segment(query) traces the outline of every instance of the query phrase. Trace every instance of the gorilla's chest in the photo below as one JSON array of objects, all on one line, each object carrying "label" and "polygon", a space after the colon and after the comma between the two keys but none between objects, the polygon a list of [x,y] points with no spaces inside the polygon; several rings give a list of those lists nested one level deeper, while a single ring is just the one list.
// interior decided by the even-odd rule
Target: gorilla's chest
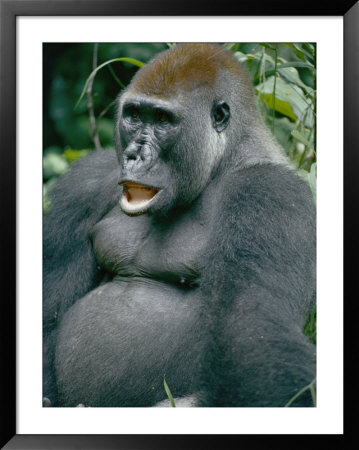
[{"label": "gorilla's chest", "polygon": [[164,223],[154,223],[152,219],[146,216],[130,217],[123,214],[119,207],[115,207],[104,219],[95,226],[92,235],[94,249],[99,265],[116,277],[129,276],[152,278],[187,285],[192,283],[199,278],[203,264],[204,250],[208,235],[206,223],[192,214],[182,214]]}]

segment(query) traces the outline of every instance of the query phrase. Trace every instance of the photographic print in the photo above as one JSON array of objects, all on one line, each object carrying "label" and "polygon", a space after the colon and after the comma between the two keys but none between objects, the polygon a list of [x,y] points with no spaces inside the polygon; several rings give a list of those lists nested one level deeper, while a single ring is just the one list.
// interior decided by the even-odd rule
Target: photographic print
[{"label": "photographic print", "polygon": [[43,290],[44,406],[89,407],[316,407],[315,297],[316,291],[316,229],[315,206],[316,183],[315,114],[316,90],[316,44],[310,43],[50,44],[43,44],[44,115],[44,281]]}]

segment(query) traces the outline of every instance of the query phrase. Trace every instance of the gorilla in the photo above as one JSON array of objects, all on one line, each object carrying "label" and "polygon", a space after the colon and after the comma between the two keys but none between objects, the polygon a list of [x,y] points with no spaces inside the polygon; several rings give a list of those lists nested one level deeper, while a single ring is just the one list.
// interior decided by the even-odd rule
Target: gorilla
[{"label": "gorilla", "polygon": [[[118,99],[115,132],[116,150],[97,151],[75,163],[52,190],[50,211],[44,216],[43,267],[43,322],[44,350],[43,393],[46,406],[90,407],[167,406],[164,379],[180,406],[231,407],[282,407],[315,378],[315,347],[303,333],[304,323],[315,297],[315,265],[316,243],[315,210],[309,189],[292,168],[260,117],[246,73],[232,55],[219,44],[178,44],[159,54],[138,72]],[[308,389],[293,402],[290,406],[314,406]]]}]

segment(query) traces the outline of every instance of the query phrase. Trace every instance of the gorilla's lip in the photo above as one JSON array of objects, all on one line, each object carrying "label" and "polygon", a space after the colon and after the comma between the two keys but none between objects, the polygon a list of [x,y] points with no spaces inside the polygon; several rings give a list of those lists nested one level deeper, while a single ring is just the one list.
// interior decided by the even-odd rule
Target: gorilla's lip
[{"label": "gorilla's lip", "polygon": [[123,194],[120,200],[120,205],[123,211],[128,214],[136,215],[144,213],[148,208],[160,190],[152,186],[141,184],[136,182],[128,181],[124,181],[120,183],[123,187]]}]

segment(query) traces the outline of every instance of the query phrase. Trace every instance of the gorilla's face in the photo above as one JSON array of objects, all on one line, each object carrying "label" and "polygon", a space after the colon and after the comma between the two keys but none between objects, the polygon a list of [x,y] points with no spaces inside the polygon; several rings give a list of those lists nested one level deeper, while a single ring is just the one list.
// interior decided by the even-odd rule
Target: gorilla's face
[{"label": "gorilla's face", "polygon": [[160,211],[164,213],[174,205],[178,196],[178,186],[185,162],[179,167],[174,164],[174,150],[180,138],[182,125],[181,108],[171,103],[128,94],[121,99],[118,126],[118,153],[121,166],[121,174],[119,182],[123,187],[123,194],[120,201],[121,208],[127,215],[139,215],[145,213],[155,213]]},{"label": "gorilla's face", "polygon": [[[120,202],[121,209],[128,215],[133,216],[145,213],[166,215],[172,208],[190,204],[202,191],[208,182],[213,168],[218,160],[219,150],[216,131],[210,101],[205,101],[203,96],[197,101],[192,99],[192,107],[184,106],[183,101],[158,99],[135,94],[130,91],[125,93],[120,100],[117,130],[117,148],[121,169],[120,183],[123,187],[123,193]],[[215,144],[216,152],[212,151]]]}]

